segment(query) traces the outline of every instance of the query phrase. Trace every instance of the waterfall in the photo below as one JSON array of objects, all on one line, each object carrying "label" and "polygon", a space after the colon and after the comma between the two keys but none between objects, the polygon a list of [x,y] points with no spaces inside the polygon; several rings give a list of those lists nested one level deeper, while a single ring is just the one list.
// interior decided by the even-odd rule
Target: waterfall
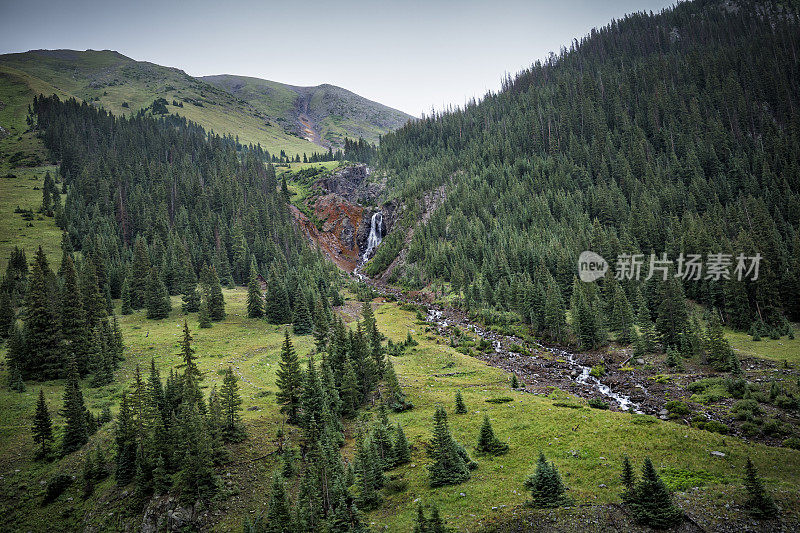
[{"label": "waterfall", "polygon": [[382,240],[383,228],[383,216],[381,211],[378,211],[371,216],[371,227],[367,242],[367,247],[363,255],[363,261],[366,262]]}]

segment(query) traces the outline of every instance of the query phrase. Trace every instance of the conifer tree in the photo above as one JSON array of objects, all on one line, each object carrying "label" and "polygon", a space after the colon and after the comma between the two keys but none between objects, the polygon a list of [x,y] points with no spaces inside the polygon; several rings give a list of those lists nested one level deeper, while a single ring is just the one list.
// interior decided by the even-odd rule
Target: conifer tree
[{"label": "conifer tree", "polygon": [[438,407],[434,416],[434,431],[432,443],[432,452],[434,463],[429,467],[430,483],[432,487],[462,483],[470,478],[470,472],[457,444],[450,433],[447,421],[447,415],[442,407]]},{"label": "conifer tree", "polygon": [[323,300],[319,299],[315,304],[315,308],[313,316],[314,322],[314,336],[316,349],[318,353],[325,351],[327,346],[328,335],[330,327],[327,314],[327,311],[323,304]]},{"label": "conifer tree", "polygon": [[633,487],[627,502],[636,521],[644,525],[656,528],[666,528],[671,527],[681,522],[683,518],[683,513],[680,508],[674,505],[670,491],[658,475],[649,457],[647,457],[644,462],[641,478]]},{"label": "conifer tree", "polygon": [[495,435],[489,420],[488,415],[484,415],[484,419],[480,431],[476,448],[479,453],[490,455],[502,455],[508,452],[509,448],[507,444],[501,442]]},{"label": "conifer tree", "polygon": [[464,402],[463,397],[460,390],[457,390],[455,397],[455,414],[467,414],[468,410]]},{"label": "conifer tree", "polygon": [[13,326],[16,319],[16,315],[11,294],[0,286],[0,340],[10,336],[12,324]]},{"label": "conifer tree", "polygon": [[387,397],[386,401],[388,405],[393,411],[398,412],[408,410],[413,408],[413,404],[408,400],[400,385],[391,360],[387,359],[385,363],[384,377],[386,383]]},{"label": "conifer tree", "polygon": [[206,284],[207,304],[209,316],[212,321],[222,321],[225,317],[225,307],[224,298],[219,278],[215,266],[210,266],[206,275]]},{"label": "conifer tree", "polygon": [[374,447],[374,443],[369,439],[365,439],[359,446],[356,461],[358,473],[358,498],[357,502],[360,509],[367,510],[373,509],[380,505],[382,498],[378,490],[382,484],[382,471],[382,467],[375,464],[379,461]]},{"label": "conifer tree", "polygon": [[277,375],[277,381],[278,391],[276,395],[278,402],[282,405],[281,411],[287,414],[289,423],[296,424],[298,420],[303,378],[298,359],[293,347],[288,331],[285,331],[285,337],[281,352],[281,358]]},{"label": "conifer tree", "polygon": [[160,319],[167,318],[171,309],[171,304],[168,292],[155,267],[152,267],[150,271],[146,287],[146,295],[145,299],[146,315],[148,319]]},{"label": "conifer tree", "polygon": [[66,255],[61,268],[62,274],[62,280],[60,296],[60,307],[61,315],[60,320],[62,337],[64,344],[64,352],[67,357],[74,357],[77,362],[79,375],[86,375],[92,362],[86,359],[86,341],[88,336],[82,299],[75,296],[79,293],[77,275],[71,255]]},{"label": "conifer tree", "polygon": [[766,490],[750,458],[748,456],[746,466],[744,484],[748,497],[745,503],[745,507],[748,513],[757,518],[771,518],[777,516],[778,509],[771,495]]},{"label": "conifer tree", "polygon": [[362,315],[364,327],[364,333],[366,337],[369,352],[374,361],[374,366],[379,377],[382,377],[385,369],[384,355],[381,340],[381,335],[377,327],[377,322],[374,316],[371,305],[369,301],[365,301],[362,306]]},{"label": "conifer tree", "polygon": [[137,470],[136,461],[136,453],[137,445],[135,436],[136,432],[133,415],[129,401],[129,395],[124,392],[120,404],[115,433],[116,449],[116,462],[115,477],[118,485],[122,486],[126,485],[133,480]]},{"label": "conifer tree", "polygon": [[342,413],[344,417],[349,418],[354,416],[360,403],[360,389],[357,376],[349,358],[346,357],[344,364],[344,375],[343,375],[340,395],[342,403]]},{"label": "conifer tree", "polygon": [[688,323],[688,313],[685,298],[681,282],[670,275],[667,280],[659,284],[659,302],[657,310],[656,329],[661,336],[665,346],[680,347],[680,336],[685,330]]},{"label": "conifer tree", "polygon": [[204,294],[202,301],[200,305],[198,321],[198,327],[205,329],[212,327],[212,323],[209,308],[209,302],[208,297]]},{"label": "conifer tree", "polygon": [[180,442],[179,453],[181,458],[179,470],[176,475],[176,482],[182,498],[185,502],[194,502],[198,500],[209,500],[218,490],[217,481],[213,467],[212,451],[210,437],[203,417],[198,411],[198,407],[205,404],[201,400],[199,404],[194,402],[181,406],[180,433]]},{"label": "conifer tree", "polygon": [[188,252],[185,246],[181,245],[180,283],[182,299],[182,310],[185,314],[200,311],[201,296],[197,288],[197,277]]},{"label": "conifer tree", "polygon": [[150,277],[151,263],[148,248],[141,234],[137,236],[134,246],[134,254],[133,258],[130,282],[131,292],[131,305],[133,309],[140,309],[145,306],[147,291],[147,282]]},{"label": "conifer tree", "polygon": [[738,358],[735,364],[732,359],[736,357],[727,339],[725,338],[721,322],[717,312],[715,309],[712,313],[706,333],[705,344],[708,362],[717,370],[732,370],[738,366]]},{"label": "conifer tree", "polygon": [[554,279],[548,284],[545,298],[543,331],[548,338],[555,342],[564,342],[566,338],[567,332],[566,313],[561,292]]},{"label": "conifer tree", "polygon": [[289,305],[289,301],[285,286],[282,280],[279,279],[277,272],[273,269],[270,273],[265,300],[265,316],[268,322],[275,324],[285,324],[291,321],[291,310]]},{"label": "conifer tree", "polygon": [[36,459],[46,459],[50,457],[54,440],[53,436],[51,419],[42,388],[40,390],[36,410],[34,417],[33,434],[33,441],[37,446]]},{"label": "conifer tree", "polygon": [[26,351],[30,356],[28,368],[20,368],[24,373],[38,379],[53,379],[61,375],[64,366],[62,358],[62,341],[60,329],[60,321],[56,311],[57,295],[53,293],[55,275],[50,268],[43,250],[40,245],[37,251],[31,272],[28,288],[24,337],[27,343]]},{"label": "conifer tree", "polygon": [[533,507],[540,508],[549,508],[562,506],[568,504],[569,500],[564,495],[565,489],[558,470],[552,462],[548,462],[542,452],[540,452],[535,473],[529,477],[525,482],[525,488],[531,492],[531,499],[530,503]]},{"label": "conifer tree", "polygon": [[253,318],[261,318],[264,312],[263,307],[263,297],[260,284],[256,276],[255,269],[251,268],[250,276],[248,286],[248,303],[247,307],[248,311],[248,317]]},{"label": "conifer tree", "polygon": [[132,314],[133,310],[132,303],[132,290],[128,278],[126,277],[123,282],[121,288],[121,306],[120,313],[123,315],[128,315]]},{"label": "conifer tree", "polygon": [[293,533],[295,530],[292,515],[290,511],[290,503],[284,485],[284,481],[282,477],[278,472],[273,477],[272,485],[268,509],[264,522],[263,533]]},{"label": "conifer tree", "polygon": [[244,435],[244,431],[241,425],[241,421],[242,399],[239,393],[237,379],[233,372],[232,367],[229,366],[225,374],[222,387],[220,390],[220,397],[223,419],[223,439],[228,442],[234,442],[242,439]]},{"label": "conifer tree", "polygon": [[61,454],[66,455],[80,449],[88,440],[88,434],[86,424],[86,410],[78,379],[77,364],[71,358],[68,368],[68,376],[66,381],[61,414],[65,420],[64,433],[62,439]]},{"label": "conifer tree", "polygon": [[293,320],[293,332],[297,335],[306,335],[312,333],[313,329],[313,321],[307,305],[306,299],[299,287],[295,297],[295,306]]},{"label": "conifer tree", "polygon": [[395,430],[395,440],[394,444],[395,460],[395,465],[400,465],[408,463],[411,458],[411,453],[409,445],[401,425],[398,423]]},{"label": "conifer tree", "polygon": [[188,322],[184,320],[183,337],[180,344],[181,348],[182,367],[184,371],[181,382],[181,396],[182,402],[189,404],[193,404],[201,410],[204,410],[204,405],[203,396],[199,384],[202,379],[202,375],[196,363],[195,351],[191,344],[193,339],[188,328]]},{"label": "conifer tree", "polygon": [[624,488],[623,489],[622,498],[623,502],[627,502],[633,493],[633,489],[635,485],[636,481],[634,472],[628,456],[626,455],[623,460],[623,467],[621,476],[621,480]]}]

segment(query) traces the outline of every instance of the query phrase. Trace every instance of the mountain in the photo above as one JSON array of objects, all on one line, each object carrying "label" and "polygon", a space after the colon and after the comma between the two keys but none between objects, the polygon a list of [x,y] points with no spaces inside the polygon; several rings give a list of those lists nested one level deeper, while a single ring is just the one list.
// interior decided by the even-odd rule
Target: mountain
[{"label": "mountain", "polygon": [[261,112],[290,127],[295,127],[298,134],[310,141],[328,146],[343,147],[345,135],[354,138],[362,137],[370,142],[377,143],[379,136],[402,126],[414,117],[397,110],[369,100],[340,87],[327,84],[311,87],[294,86],[257,78],[228,75],[204,76],[200,79],[228,92],[246,102]]},{"label": "mountain", "polygon": [[[403,114],[357,96],[342,89],[325,86],[308,91],[287,87],[273,93],[256,90],[259,97],[250,102],[237,96],[235,91],[221,88],[189,75],[178,69],[135,60],[114,51],[35,50],[23,53],[0,55],[0,80],[26,85],[34,92],[48,91],[62,96],[72,96],[103,107],[116,115],[127,114],[151,107],[155,99],[164,98],[166,111],[179,114],[217,133],[235,135],[244,143],[258,143],[272,154],[284,150],[289,154],[321,152],[329,146],[338,147],[345,134],[356,139],[360,134],[372,139],[405,122],[399,118]],[[312,142],[301,136],[296,110],[303,110],[303,116],[317,133],[306,135]],[[273,94],[277,101],[269,101]]]}]

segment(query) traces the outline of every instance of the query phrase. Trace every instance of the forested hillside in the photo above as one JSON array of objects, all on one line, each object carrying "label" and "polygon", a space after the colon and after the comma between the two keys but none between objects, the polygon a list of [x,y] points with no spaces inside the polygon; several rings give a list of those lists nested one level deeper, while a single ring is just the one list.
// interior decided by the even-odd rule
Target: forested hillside
[{"label": "forested hillside", "polygon": [[[383,137],[376,164],[388,169],[397,194],[416,211],[443,185],[446,200],[412,236],[403,272],[393,271],[392,278],[413,287],[439,280],[449,282],[468,306],[516,312],[545,332],[558,326],[544,323],[545,299],[555,307],[571,301],[578,255],[584,250],[596,251],[612,263],[620,253],[643,254],[642,278],[646,277],[650,253],[676,260],[679,254],[733,253],[732,271],[738,254],[763,256],[757,282],[701,279],[679,283],[622,283],[626,299],[638,307],[640,289],[655,320],[662,301],[683,295],[723,311],[723,321],[738,329],[781,327],[785,317],[800,318],[800,91],[800,23],[797,12],[781,3],[684,2],[659,14],[634,13],[595,31],[563,51],[504,81],[502,90],[460,110],[432,115]],[[403,247],[404,231],[389,236],[365,271],[379,274]],[[603,282],[598,307],[609,310],[615,283]],[[686,327],[685,311],[679,311],[677,323],[662,328],[661,334],[674,335]],[[595,289],[580,288],[592,305]],[[676,309],[662,309],[665,317]]]}]

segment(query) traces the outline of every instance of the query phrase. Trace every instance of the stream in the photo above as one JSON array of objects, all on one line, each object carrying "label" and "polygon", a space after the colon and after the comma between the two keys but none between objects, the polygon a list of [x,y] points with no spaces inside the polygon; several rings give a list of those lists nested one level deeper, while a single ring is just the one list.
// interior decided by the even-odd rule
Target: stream
[{"label": "stream", "polygon": [[[574,381],[579,384],[588,386],[594,389],[603,396],[616,402],[620,410],[641,413],[639,405],[631,400],[629,396],[614,391],[600,380],[590,374],[591,367],[580,364],[576,359],[575,354],[558,348],[548,347],[536,342],[534,344],[539,350],[546,351],[567,362],[574,371]],[[483,339],[492,338],[495,354],[510,354],[510,350],[504,349],[501,339],[520,344],[522,340],[514,337],[510,338],[493,333],[491,335],[481,327],[468,321],[465,325]],[[444,316],[442,311],[434,308],[430,308],[426,317],[427,322],[435,324],[438,328],[445,329],[452,324]]]}]

